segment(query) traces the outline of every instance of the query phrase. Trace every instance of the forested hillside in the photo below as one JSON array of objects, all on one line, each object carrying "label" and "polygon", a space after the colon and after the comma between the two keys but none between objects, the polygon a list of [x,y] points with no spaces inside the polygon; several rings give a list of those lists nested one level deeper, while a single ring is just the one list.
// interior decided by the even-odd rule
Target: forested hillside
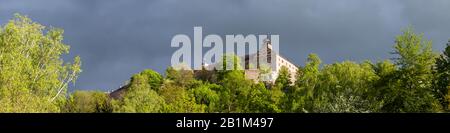
[{"label": "forested hillside", "polygon": [[432,41],[424,38],[422,34],[416,33],[412,27],[403,28],[403,33],[393,38],[394,43],[391,51],[385,51],[393,57],[388,60],[355,62],[351,61],[338,62],[330,64],[323,64],[317,54],[309,54],[306,64],[298,69],[296,83],[290,83],[290,75],[286,68],[282,69],[275,83],[254,82],[245,78],[243,71],[237,70],[220,70],[212,72],[203,71],[204,74],[195,74],[190,70],[176,70],[170,67],[163,73],[159,73],[152,70],[145,70],[132,76],[124,92],[120,97],[111,98],[107,92],[93,91],[77,91],[67,94],[68,83],[75,82],[81,70],[81,60],[78,56],[70,62],[62,60],[62,55],[69,53],[69,45],[63,43],[63,29],[47,28],[35,22],[24,16],[16,15],[16,17],[0,27],[0,112],[94,112],[98,113],[117,112],[147,112],[156,113],[213,112],[228,113],[232,112],[277,113],[293,112],[298,113],[337,112],[393,112],[397,113],[406,112],[448,112],[450,99],[449,88],[450,78],[450,43],[441,53],[437,53],[432,50]]}]

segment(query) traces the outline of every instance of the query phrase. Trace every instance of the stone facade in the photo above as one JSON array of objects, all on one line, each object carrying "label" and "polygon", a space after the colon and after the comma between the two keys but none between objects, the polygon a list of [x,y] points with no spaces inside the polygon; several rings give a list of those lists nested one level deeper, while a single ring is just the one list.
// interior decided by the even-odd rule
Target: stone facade
[{"label": "stone facade", "polygon": [[[267,60],[269,64],[266,65],[267,68],[268,66],[270,70],[267,71],[265,76],[259,75],[260,76],[256,76],[253,74],[258,74],[261,72],[249,72],[253,70],[246,70],[246,76],[248,79],[252,79],[256,81],[260,80],[262,77],[262,80],[264,80],[274,83],[277,77],[278,77],[278,73],[284,65],[289,71],[291,75],[291,80],[293,84],[296,80],[296,76],[298,68],[297,66],[286,58],[277,53],[273,50],[272,51],[272,46],[270,41],[269,39],[265,39],[263,47],[256,54],[252,54],[250,55],[245,57],[246,65],[250,64],[248,63],[247,63],[250,56],[255,56],[257,57],[262,56],[262,59],[267,59]],[[264,71],[261,69],[264,69],[262,65],[258,62],[257,66],[259,70]],[[260,79],[256,79],[259,77]]]},{"label": "stone facade", "polygon": [[[261,80],[271,82],[275,82],[279,72],[283,66],[287,67],[291,75],[291,80],[293,84],[296,80],[296,76],[298,68],[297,66],[286,58],[282,56],[278,53],[276,53],[272,50],[272,46],[270,40],[265,38],[263,48],[261,48],[256,52],[258,53],[249,54],[244,56],[240,56],[242,62],[243,61],[246,78],[253,80],[257,82]],[[255,66],[255,64],[251,64],[250,58],[251,59],[259,59],[261,56],[261,59],[267,59],[268,64],[263,64],[258,60],[256,65],[257,69],[255,70],[249,69],[251,65]],[[207,70],[212,70],[218,64],[209,64],[204,66],[209,69]]]}]

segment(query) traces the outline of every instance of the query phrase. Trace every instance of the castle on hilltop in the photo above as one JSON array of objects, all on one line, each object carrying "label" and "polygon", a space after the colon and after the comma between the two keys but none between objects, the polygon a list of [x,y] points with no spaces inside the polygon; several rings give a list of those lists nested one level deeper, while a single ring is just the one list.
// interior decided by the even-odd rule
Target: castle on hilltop
[{"label": "castle on hilltop", "polygon": [[[243,56],[239,56],[240,60],[244,62],[244,73],[246,78],[252,80],[256,82],[263,81],[270,83],[274,83],[277,78],[282,67],[286,67],[289,72],[291,76],[290,79],[292,83],[295,83],[297,71],[298,71],[298,67],[286,58],[277,53],[273,50],[271,42],[269,39],[265,39],[264,42],[263,47],[261,48],[255,53],[248,54]],[[193,70],[193,73],[196,78],[203,77],[203,76],[210,77],[216,72],[212,71],[207,71],[210,70],[214,70],[218,67],[220,63],[210,64],[206,64],[204,63],[201,65],[208,70],[197,70]],[[108,94],[113,98],[120,98],[130,85],[128,82],[126,85],[122,86],[118,89],[112,91]],[[267,59],[268,64],[264,64],[257,60],[256,64],[256,69],[249,69],[251,65],[255,65],[251,63],[250,59]],[[190,70],[183,70],[186,71],[192,71]]]},{"label": "castle on hilltop", "polygon": [[[256,82],[261,81],[266,81],[274,83],[280,71],[283,66],[287,68],[291,76],[290,79],[293,83],[295,82],[298,69],[296,65],[286,58],[275,52],[272,48],[272,44],[270,40],[266,38],[264,41],[263,47],[259,49],[256,53],[251,53],[243,56],[239,56],[240,60],[244,62],[244,70],[246,78],[253,80]],[[267,59],[267,64],[263,65],[258,59],[256,64],[251,64],[250,58],[259,59]],[[203,67],[208,68],[208,70],[212,70],[217,67],[218,63],[214,64],[203,64]],[[251,65],[256,65],[257,69],[249,69]]]}]

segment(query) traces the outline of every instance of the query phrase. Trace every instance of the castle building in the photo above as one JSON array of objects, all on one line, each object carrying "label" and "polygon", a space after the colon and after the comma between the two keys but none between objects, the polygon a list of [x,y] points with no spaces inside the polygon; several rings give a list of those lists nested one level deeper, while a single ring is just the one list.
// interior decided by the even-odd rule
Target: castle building
[{"label": "castle building", "polygon": [[[261,81],[267,81],[273,83],[274,83],[277,78],[280,71],[283,66],[287,68],[291,76],[290,78],[292,83],[294,83],[296,79],[296,75],[298,70],[298,68],[296,65],[286,58],[277,53],[272,49],[272,45],[270,40],[265,38],[263,47],[261,48],[255,53],[248,54],[244,56],[239,56],[241,61],[245,61],[244,64],[244,70],[246,78],[249,79],[253,80],[256,82],[263,80]],[[250,59],[253,59],[257,59],[257,63],[256,64],[257,69],[249,69],[251,65],[255,65],[251,63]],[[204,64],[204,67],[209,67],[209,70],[211,70],[217,66],[217,62],[216,64]],[[260,63],[259,59],[267,59],[267,64]]]}]

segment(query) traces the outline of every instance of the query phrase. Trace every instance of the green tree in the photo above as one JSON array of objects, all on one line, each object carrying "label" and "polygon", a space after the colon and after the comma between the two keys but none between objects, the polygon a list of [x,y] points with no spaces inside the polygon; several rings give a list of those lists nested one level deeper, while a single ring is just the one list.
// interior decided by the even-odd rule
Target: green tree
[{"label": "green tree", "polygon": [[183,87],[187,87],[192,83],[194,79],[194,75],[192,70],[188,70],[182,69],[177,70],[172,67],[170,67],[166,69],[166,79],[169,80],[176,82],[174,83]]},{"label": "green tree", "polygon": [[275,86],[270,89],[270,106],[273,111],[277,113],[282,112],[287,108],[286,105],[285,93],[282,89],[282,88],[278,86]]},{"label": "green tree", "polygon": [[373,112],[373,110],[369,100],[366,98],[369,91],[373,89],[373,84],[378,78],[378,77],[373,70],[370,62],[366,62],[359,64],[349,61],[345,61],[341,63],[335,63],[331,65],[326,65],[321,73],[320,80],[320,86],[317,90],[321,91],[316,91],[317,99],[322,103],[314,108],[320,112]]},{"label": "green tree", "polygon": [[307,61],[304,67],[297,70],[296,79],[294,90],[295,91],[291,93],[292,104],[290,109],[289,110],[293,112],[312,112],[313,110],[314,92],[319,84],[320,68],[321,61],[317,54],[312,53],[314,54],[309,54]]},{"label": "green tree", "polygon": [[257,84],[253,84],[249,91],[245,93],[244,94],[246,99],[240,99],[241,106],[242,110],[242,112],[251,113],[272,113],[281,112],[276,102],[277,101],[272,101],[271,96],[271,91],[266,88],[264,84],[265,83],[259,83]]},{"label": "green tree", "polygon": [[436,77],[435,81],[433,85],[433,89],[434,93],[442,106],[443,106],[446,111],[450,111],[449,104],[449,99],[447,99],[449,93],[450,85],[450,40],[449,40],[444,51],[443,52],[436,60],[436,66],[434,67],[434,71],[433,71]]},{"label": "green tree", "polygon": [[389,60],[385,60],[372,64],[372,68],[377,76],[379,77],[378,80],[374,81],[373,85],[373,89],[368,92],[367,98],[373,106],[373,111],[376,112],[382,112],[382,107],[385,103],[385,100],[390,99],[394,94],[390,91],[395,90],[396,84],[396,80],[397,76],[396,75],[398,70],[396,65],[394,64]]},{"label": "green tree", "polygon": [[409,27],[403,31],[403,34],[396,37],[394,48],[395,50],[394,54],[399,56],[394,60],[398,68],[394,78],[389,84],[388,90],[379,90],[381,91],[385,91],[386,99],[383,99],[384,104],[382,110],[384,112],[435,112],[440,110],[440,106],[437,100],[433,95],[432,86],[433,77],[432,68],[435,62],[435,55],[432,50],[432,42],[423,39],[423,34],[415,34],[413,28]]},{"label": "green tree", "polygon": [[220,99],[221,105],[221,109],[225,112],[237,112],[243,109],[240,107],[238,102],[242,99],[245,99],[245,94],[242,93],[248,92],[248,91],[251,87],[251,81],[247,80],[244,75],[244,72],[240,70],[230,70],[228,71],[223,71],[222,74],[221,78],[220,83],[222,86],[220,90],[218,91],[221,101]]},{"label": "green tree", "polygon": [[264,64],[260,64],[260,67],[258,68],[259,72],[258,76],[258,80],[266,83],[269,82],[270,78],[270,75],[272,71],[272,67],[271,69],[270,65]]},{"label": "green tree", "polygon": [[143,71],[138,74],[144,76],[145,80],[146,78],[149,85],[150,88],[156,91],[160,88],[162,83],[163,83],[163,78],[158,72],[148,69],[147,69]]},{"label": "green tree", "polygon": [[218,62],[218,67],[217,69],[221,71],[226,72],[230,70],[241,70],[244,68],[241,65],[240,57],[234,54],[225,54],[222,56],[222,60]]},{"label": "green tree", "polygon": [[188,113],[201,112],[205,112],[206,108],[206,107],[196,103],[196,99],[195,99],[194,95],[184,88],[176,84],[170,83],[171,82],[167,82],[163,84],[163,86],[159,92],[159,93],[163,98],[164,99],[166,104],[164,108],[163,112],[176,113]]},{"label": "green tree", "polygon": [[26,16],[16,14],[14,19],[10,20],[6,25],[0,27],[0,106],[0,112],[60,112],[60,104],[64,103],[68,84],[71,82],[75,82],[81,70],[80,68],[81,62],[79,57],[75,57],[73,63],[63,61],[61,55],[69,53],[69,46],[63,43],[63,30],[55,28],[47,28],[38,23],[34,22]]},{"label": "green tree", "polygon": [[160,96],[158,94],[152,87],[158,87],[160,78],[159,74],[151,70],[147,70],[142,73],[134,75],[131,80],[130,86],[125,93],[122,99],[117,100],[113,101],[114,112],[126,112],[147,113],[151,113],[162,112],[165,103],[164,99]]},{"label": "green tree", "polygon": [[64,108],[63,112],[80,113],[103,113],[112,112],[112,108],[110,102],[109,104],[109,99],[108,95],[104,92],[96,91],[74,91],[70,96],[67,103]]},{"label": "green tree", "polygon": [[275,80],[275,84],[280,86],[283,89],[287,89],[287,87],[289,87],[292,83],[291,79],[291,75],[287,67],[286,66],[282,66],[279,71],[277,79]]},{"label": "green tree", "polygon": [[220,110],[218,110],[219,102],[220,98],[216,91],[216,90],[220,90],[220,86],[216,84],[214,84],[204,83],[199,86],[194,88],[190,90],[190,94],[191,92],[195,98],[197,104],[201,104],[200,105],[205,107],[207,112],[220,112]]},{"label": "green tree", "polygon": [[292,102],[294,95],[293,96],[294,89],[295,88],[291,86],[292,84],[291,78],[292,78],[290,73],[287,67],[283,66],[282,66],[279,71],[277,79],[275,81],[275,85],[272,89],[272,90],[274,93],[275,94],[281,94],[282,96],[279,102],[279,106],[281,110],[287,111],[291,110],[292,106]]}]

